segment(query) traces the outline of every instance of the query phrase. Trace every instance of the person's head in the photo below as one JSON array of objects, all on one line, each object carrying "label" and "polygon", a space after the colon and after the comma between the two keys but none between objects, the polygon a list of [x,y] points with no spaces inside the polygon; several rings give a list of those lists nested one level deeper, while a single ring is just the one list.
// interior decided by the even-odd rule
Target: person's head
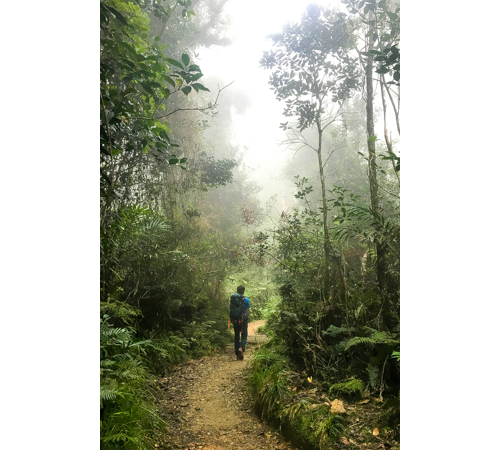
[{"label": "person's head", "polygon": [[245,289],[245,287],[241,285],[240,284],[237,288],[237,292],[238,294],[242,294],[243,296]]}]

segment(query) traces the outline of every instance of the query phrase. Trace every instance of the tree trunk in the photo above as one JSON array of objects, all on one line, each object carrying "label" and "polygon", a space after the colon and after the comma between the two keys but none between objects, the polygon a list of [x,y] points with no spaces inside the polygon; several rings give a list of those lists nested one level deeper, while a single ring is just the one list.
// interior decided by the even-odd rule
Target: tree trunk
[{"label": "tree trunk", "polygon": [[322,140],[323,130],[318,120],[317,119],[318,137],[318,152],[317,150],[318,158],[319,171],[322,193],[322,212],[323,218],[324,240],[325,268],[325,289],[328,293],[329,301],[331,301],[333,297],[333,287],[331,281],[331,258],[330,249],[331,247],[328,228],[328,218],[327,201],[325,181],[322,158]]},{"label": "tree trunk", "polygon": [[[380,212],[378,194],[376,151],[375,139],[373,98],[374,94],[373,87],[373,56],[369,56],[367,61],[366,68],[367,102],[366,106],[367,114],[367,126],[369,159],[368,160],[371,207],[376,218],[380,217]],[[385,247],[377,236],[375,242],[377,257],[376,267],[378,284],[383,299],[387,288],[386,265],[386,251]],[[369,48],[371,51],[372,45],[372,32],[369,32]],[[376,219],[376,224],[377,231],[380,231],[380,223]]]}]

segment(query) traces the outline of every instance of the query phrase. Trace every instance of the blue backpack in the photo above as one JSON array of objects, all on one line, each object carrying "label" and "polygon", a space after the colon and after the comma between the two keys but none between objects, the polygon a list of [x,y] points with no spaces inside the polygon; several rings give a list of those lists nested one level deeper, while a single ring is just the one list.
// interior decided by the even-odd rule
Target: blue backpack
[{"label": "blue backpack", "polygon": [[230,300],[230,318],[231,322],[238,321],[241,323],[245,320],[245,310],[246,308],[244,295],[240,294],[232,294]]}]

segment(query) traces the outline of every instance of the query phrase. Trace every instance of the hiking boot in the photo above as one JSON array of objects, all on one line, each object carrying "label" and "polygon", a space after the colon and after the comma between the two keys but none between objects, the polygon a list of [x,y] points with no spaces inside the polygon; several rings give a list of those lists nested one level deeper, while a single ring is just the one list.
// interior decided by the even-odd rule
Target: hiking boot
[{"label": "hiking boot", "polygon": [[240,347],[238,351],[238,355],[237,356],[239,360],[243,360],[244,359],[243,352],[242,348]]}]

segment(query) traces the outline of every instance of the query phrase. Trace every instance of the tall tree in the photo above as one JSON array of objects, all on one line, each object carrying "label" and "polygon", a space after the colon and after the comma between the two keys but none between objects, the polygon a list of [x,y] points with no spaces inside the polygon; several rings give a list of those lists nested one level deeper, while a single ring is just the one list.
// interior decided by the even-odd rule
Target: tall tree
[{"label": "tall tree", "polygon": [[[387,134],[385,92],[389,97],[393,106],[398,131],[399,133],[399,103],[397,108],[391,93],[390,86],[395,85],[399,87],[399,2],[389,2],[385,0],[344,0],[350,12],[362,23],[361,32],[361,41],[364,46],[360,49],[356,48],[359,54],[361,66],[365,74],[366,102],[366,120],[368,155],[368,174],[370,189],[370,201],[376,232],[375,237],[377,277],[380,291],[383,299],[383,309],[385,313],[385,321],[388,326],[391,319],[389,300],[395,298],[394,284],[388,279],[387,244],[383,234],[383,222],[379,196],[379,183],[377,177],[377,168],[376,136],[374,121],[374,101],[375,97],[374,74],[378,74],[384,114],[384,137],[389,154],[388,158],[392,161],[395,173],[399,181],[399,158],[393,153],[392,142]],[[389,82],[385,81],[384,74],[392,74],[394,80]],[[378,67],[374,67],[374,62],[378,62]]]},{"label": "tall tree", "polygon": [[[282,128],[290,130],[291,135],[290,144],[297,144],[311,148],[316,153],[322,194],[322,208],[324,243],[325,282],[324,288],[331,300],[333,296],[331,281],[332,262],[330,238],[329,234],[327,192],[324,170],[325,169],[323,141],[325,131],[337,118],[343,102],[348,97],[351,90],[357,86],[355,60],[348,54],[352,48],[348,22],[345,14],[332,12],[316,5],[309,5],[300,23],[286,25],[281,33],[272,36],[275,49],[265,53],[260,64],[273,71],[269,82],[277,99],[285,101],[284,115],[296,119],[296,122],[282,124]],[[312,127],[316,133],[316,144],[310,145],[301,132]]]}]

